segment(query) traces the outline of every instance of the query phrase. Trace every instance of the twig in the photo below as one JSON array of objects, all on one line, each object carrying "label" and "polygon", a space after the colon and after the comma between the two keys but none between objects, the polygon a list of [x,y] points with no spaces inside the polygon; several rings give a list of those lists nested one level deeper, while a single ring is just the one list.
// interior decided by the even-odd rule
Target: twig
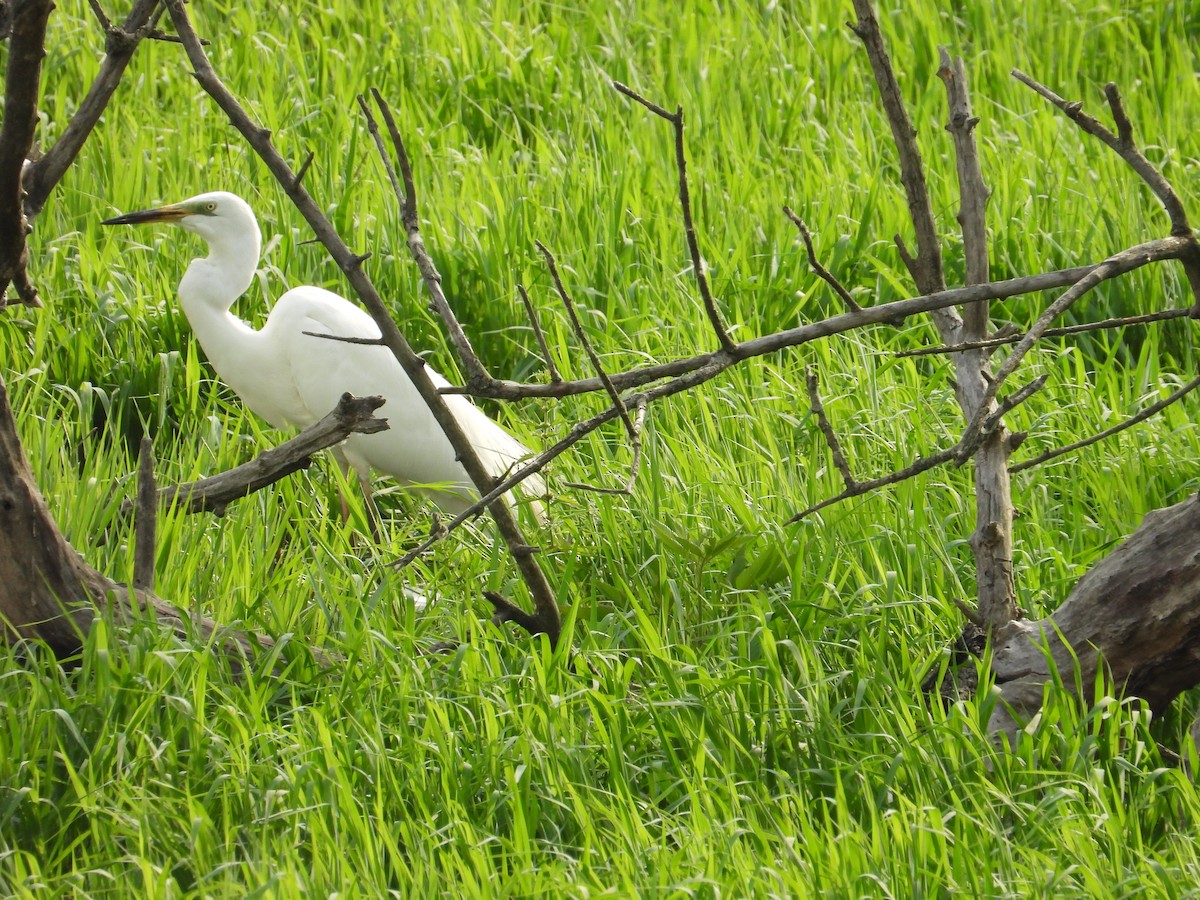
[{"label": "twig", "polygon": [[899,483],[938,466],[949,462],[955,458],[955,448],[948,448],[917,460],[908,467],[871,480],[856,482],[853,488],[848,487],[838,494],[827,498],[793,515],[784,524],[793,524],[825,508],[847,499],[862,495],[886,486]]},{"label": "twig", "polygon": [[442,320],[464,368],[468,384],[476,385],[491,384],[493,380],[486,370],[446,298],[442,286],[442,279],[424,243],[420,230],[416,189],[409,155],[390,108],[378,90],[372,88],[371,93],[387,128],[394,148],[404,188],[401,192],[368,105],[360,94],[359,102],[368,122],[368,128],[374,139],[401,207],[409,251],[420,272],[429,294],[432,308]]},{"label": "twig", "polygon": [[543,360],[547,368],[550,384],[559,384],[563,381],[551,354],[544,334],[540,326],[536,312],[525,288],[522,284],[517,284],[517,290],[530,322],[536,340],[542,353]]},{"label": "twig", "polygon": [[[1188,317],[1191,313],[1191,309],[1173,308],[1154,313],[1107,319],[1099,321],[1048,329],[1042,334],[1043,338],[1066,336],[1081,333],[1148,324]],[[896,352],[894,357],[899,358],[955,353],[970,349],[987,349],[1018,342],[1025,336],[1022,332],[1011,334],[998,334],[985,340],[963,342],[958,345],[925,347]]]},{"label": "twig", "polygon": [[678,176],[679,195],[687,245],[692,259],[694,276],[709,320],[723,350],[733,352],[735,345],[724,324],[709,285],[706,268],[703,261],[694,225],[687,174],[684,134],[684,109],[679,105],[674,113],[652,102],[624,84],[614,81],[613,86],[616,90],[672,124],[674,130],[676,167]]},{"label": "twig", "polygon": [[1053,459],[1091,445],[1131,427],[1147,419],[1186,396],[1200,386],[1200,375],[1167,397],[1147,407],[1135,415],[1116,425],[1082,440],[1045,452],[1038,456],[1011,466],[1010,471],[1014,474],[1034,467]]},{"label": "twig", "polygon": [[577,313],[574,303],[566,290],[558,269],[555,258],[551,251],[538,239],[534,244],[542,254],[549,270],[555,288],[565,308],[575,333],[620,417],[631,440],[636,440],[636,431],[621,396],[612,383],[604,369],[603,364],[588,338]]},{"label": "twig", "polygon": [[[137,0],[120,27],[113,26],[95,1],[92,6],[106,31],[105,56],[88,92],[54,144],[38,159],[27,166],[22,178],[26,193],[24,202],[26,215],[31,219],[36,217],[52,192],[76,158],[106,109],[134,53],[142,40],[149,36],[162,11],[158,0]],[[28,72],[22,76],[22,80],[32,78]]]},{"label": "twig", "polygon": [[783,212],[797,227],[805,246],[810,266],[819,277],[826,282],[852,311],[858,311],[862,308],[854,299],[850,293],[832,273],[821,264],[816,255],[811,235],[804,221],[794,213],[790,207],[784,205]]},{"label": "twig", "polygon": [[[939,47],[940,65],[937,75],[944,81],[948,98],[949,113],[946,128],[953,140],[960,196],[960,208],[957,218],[962,230],[967,284],[977,284],[989,281],[989,263],[986,220],[986,209],[990,193],[984,181],[974,131],[979,119],[973,115],[964,63],[961,57],[951,58],[945,46]],[[989,318],[987,303],[976,303],[963,309],[963,335],[968,339],[986,338]]]},{"label": "twig", "polygon": [[88,0],[90,6],[103,30],[106,32],[110,30],[112,26],[110,21],[98,0]]},{"label": "twig", "polygon": [[1081,102],[1068,102],[1048,88],[1014,67],[1011,73],[1014,78],[1029,87],[1059,109],[1083,131],[1097,138],[1121,157],[1147,185],[1162,204],[1170,222],[1171,235],[1188,239],[1192,245],[1180,256],[1195,302],[1192,314],[1193,318],[1200,318],[1200,245],[1196,242],[1181,199],[1160,170],[1141,153],[1133,139],[1133,127],[1124,108],[1117,85],[1111,81],[1104,86],[1105,95],[1118,130],[1116,135],[1093,117],[1083,112]]},{"label": "twig", "polygon": [[1052,321],[1093,288],[1111,278],[1152,262],[1168,258],[1178,258],[1179,253],[1192,241],[1190,237],[1171,237],[1143,244],[1116,254],[1094,269],[1061,294],[1039,317],[1026,335],[1020,340],[988,383],[982,402],[969,422],[959,446],[961,459],[973,454],[979,443],[984,423],[990,413],[989,407],[1007,378],[1018,368],[1024,357],[1046,330]]},{"label": "twig", "polygon": [[1043,374],[1011,394],[1001,400],[994,411],[985,421],[983,429],[984,434],[991,434],[1000,426],[1004,415],[1028,399],[1035,393],[1043,388],[1049,378],[1048,374]]},{"label": "twig", "polygon": [[[353,433],[370,434],[388,429],[387,421],[372,414],[386,401],[381,397],[356,398],[344,393],[335,409],[288,441],[265,451],[252,460],[222,473],[192,482],[160,488],[156,493],[157,503],[165,505],[178,504],[184,513],[211,512],[221,516],[229,504],[252,494],[295,472],[308,467],[314,454],[340,443]],[[133,505],[127,501],[121,507],[122,515],[133,511]]]},{"label": "twig", "polygon": [[138,477],[137,509],[135,516],[135,539],[133,585],[135,589],[153,592],[155,577],[157,514],[157,493],[154,472],[153,442],[148,435],[144,435],[140,443]]},{"label": "twig", "polygon": [[[920,152],[915,139],[916,132],[908,115],[870,0],[853,0],[858,21],[849,27],[863,41],[899,156],[902,183],[904,187],[910,216],[916,232],[918,250],[913,268],[918,288],[922,293],[933,293],[945,289],[941,250]],[[939,325],[956,331],[961,322],[957,312],[947,310],[936,317],[947,321],[947,325]]]},{"label": "twig", "polygon": [[294,190],[299,188],[304,178],[312,164],[315,158],[315,153],[310,151],[301,165],[299,169],[295,174],[292,186]]},{"label": "twig", "polygon": [[835,466],[841,474],[847,489],[853,490],[857,484],[844,454],[837,435],[827,417],[819,394],[817,373],[813,367],[807,366],[805,371],[807,389],[811,408],[817,419],[819,427],[830,449]]},{"label": "twig", "polygon": [[637,398],[636,407],[637,411],[633,422],[634,430],[630,443],[632,452],[631,457],[630,471],[623,486],[616,488],[598,486],[575,482],[564,482],[565,486],[574,489],[602,494],[626,496],[632,494],[640,469],[642,457],[642,436],[648,401],[644,395]]}]

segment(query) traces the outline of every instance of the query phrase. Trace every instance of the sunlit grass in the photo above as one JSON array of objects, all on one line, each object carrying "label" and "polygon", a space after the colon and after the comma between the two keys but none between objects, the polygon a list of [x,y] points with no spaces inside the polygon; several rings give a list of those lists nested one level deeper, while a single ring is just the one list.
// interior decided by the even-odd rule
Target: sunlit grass
[{"label": "sunlit grass", "polygon": [[[632,497],[611,497],[562,488],[567,480],[610,486],[624,480],[630,457],[615,424],[559,460],[542,557],[572,624],[557,652],[487,624],[482,589],[522,596],[519,578],[486,523],[397,575],[381,565],[427,533],[428,511],[394,491],[384,499],[391,544],[373,557],[336,518],[336,475],[326,461],[212,517],[162,513],[156,589],[179,606],[277,637],[285,671],[236,679],[203,645],[169,638],[151,626],[97,627],[69,673],[30,648],[0,655],[0,883],[14,896],[672,896],[1177,895],[1200,878],[1195,789],[1158,743],[1179,748],[1187,717],[1175,712],[1159,721],[1087,684],[1088,709],[1054,695],[1018,755],[994,756],[985,733],[991,692],[947,710],[926,708],[918,688],[961,624],[951,599],[972,596],[970,470],[943,469],[784,527],[789,515],[842,487],[804,395],[804,366],[816,366],[826,404],[860,478],[885,473],[952,441],[960,428],[945,360],[895,358],[895,351],[937,340],[929,324],[912,321],[745,363],[702,388],[650,408],[642,475]],[[722,308],[739,339],[794,326],[840,308],[809,270],[783,203],[807,219],[823,261],[868,304],[911,292],[890,236],[909,233],[892,147],[845,4],[419,3],[192,4],[217,69],[295,163],[316,154],[305,184],[368,266],[409,338],[448,374],[456,367],[408,259],[396,204],[353,103],[371,85],[393,102],[416,166],[425,236],[458,314],[497,377],[543,377],[515,285],[528,286],[564,376],[590,376],[533,242],[552,247],[598,351],[614,369],[712,349],[680,227],[669,128],[610,89],[615,78],[668,106],[683,104],[699,235]],[[159,479],[176,482],[223,470],[280,439],[214,379],[174,302],[175,285],[199,243],[176,230],[101,230],[103,217],[224,187],[255,205],[268,243],[258,281],[238,309],[255,322],[289,285],[346,286],[277,187],[196,85],[177,45],[141,48],[114,105],[36,225],[32,270],[48,308],[0,315],[0,359],[28,454],[53,513],[80,552],[116,579],[132,576],[131,525],[118,516],[143,431],[154,436]],[[1154,200],[1117,159],[1007,76],[1015,65],[1103,117],[1102,83],[1117,81],[1145,148],[1194,207],[1200,104],[1192,51],[1199,23],[1191,3],[1078,3],[884,4],[880,15],[917,125],[952,277],[962,268],[937,45],[966,55],[991,201],[992,271],[998,278],[1092,261],[1166,231]],[[1015,479],[1017,590],[1026,609],[1045,612],[1148,511],[1194,492],[1200,446],[1191,399],[1145,426]],[[1112,423],[1173,390],[1195,370],[1190,323],[1047,344],[1025,368],[1050,383],[1010,417],[1031,455]],[[54,13],[44,81],[44,143],[64,127],[95,70],[102,41],[87,4],[70,0]],[[1190,303],[1178,273],[1158,267],[1105,287],[1071,312],[1079,320]],[[591,397],[487,407],[520,435],[548,444],[602,401]],[[1045,297],[997,302],[993,319],[1029,324]],[[401,592],[406,583],[436,598],[419,616]],[[443,639],[463,646],[433,661],[420,651]],[[329,669],[314,664],[309,645],[338,655]]]}]

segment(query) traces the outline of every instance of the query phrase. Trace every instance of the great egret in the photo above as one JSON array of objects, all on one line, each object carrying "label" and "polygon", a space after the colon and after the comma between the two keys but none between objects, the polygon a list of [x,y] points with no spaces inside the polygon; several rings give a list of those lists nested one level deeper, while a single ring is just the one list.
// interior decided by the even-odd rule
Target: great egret
[{"label": "great egret", "polygon": [[[313,285],[289,289],[275,304],[261,330],[255,330],[229,310],[251,284],[260,258],[261,234],[254,212],[239,196],[226,192],[211,192],[175,204],[106,219],[105,226],[169,221],[205,239],[210,255],[192,260],[178,287],[179,301],[196,337],[216,372],[250,409],[275,427],[307,427],[332,410],[345,391],[358,396],[381,395],[387,400],[380,414],[388,419],[389,430],[369,435],[354,434],[334,451],[344,473],[353,467],[371,508],[369,474],[371,467],[425,493],[443,510],[454,515],[469,507],[476,493],[452,447],[413,385],[387,347],[346,343],[304,333],[378,339],[380,331],[368,313],[338,295]],[[491,475],[501,476],[531,452],[462,395],[444,397]],[[545,485],[534,476],[521,485],[530,498],[545,494]],[[431,369],[430,376],[439,387],[449,383]]]}]

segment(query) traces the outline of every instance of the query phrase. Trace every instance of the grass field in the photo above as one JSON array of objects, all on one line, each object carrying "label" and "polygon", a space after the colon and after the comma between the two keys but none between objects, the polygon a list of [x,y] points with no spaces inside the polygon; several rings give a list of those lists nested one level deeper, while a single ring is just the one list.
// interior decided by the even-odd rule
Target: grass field
[{"label": "grass field", "polygon": [[[916,319],[757,360],[650,410],[645,464],[634,496],[614,498],[562,488],[562,482],[620,483],[629,457],[615,426],[559,460],[543,559],[572,629],[558,652],[487,625],[483,588],[522,597],[518,576],[486,522],[397,575],[379,566],[428,531],[428,509],[385,489],[392,544],[372,559],[336,517],[336,470],[327,461],[214,517],[162,514],[156,590],[183,607],[280,638],[286,674],[235,679],[212,653],[144,626],[94,629],[76,669],[0,651],[0,892],[20,896],[656,896],[1184,896],[1200,881],[1200,796],[1159,745],[1182,746],[1188,708],[1159,719],[1088,684],[1089,710],[1054,696],[1021,754],[995,756],[983,731],[991,698],[930,710],[917,687],[962,624],[951,599],[972,597],[970,469],[942,470],[785,527],[791,513],[841,489],[804,394],[804,365],[818,367],[826,404],[860,475],[883,474],[956,439],[959,427],[946,361],[893,354],[937,339],[931,324]],[[545,377],[515,286],[527,284],[565,377],[590,375],[533,242],[555,251],[595,344],[613,370],[712,348],[680,227],[669,128],[610,89],[615,78],[669,107],[684,105],[698,230],[717,296],[739,339],[819,319],[839,307],[808,267],[784,203],[810,222],[822,260],[868,304],[913,293],[890,237],[909,233],[891,144],[847,2],[779,3],[287,2],[251,5],[215,0],[190,5],[217,69],[295,163],[315,153],[307,183],[383,291],[408,337],[444,373],[456,368],[407,256],[398,209],[353,100],[373,85],[393,102],[415,161],[425,236],[459,315],[496,376]],[[132,576],[132,533],[115,508],[132,486],[136,438],[153,435],[162,482],[218,472],[281,440],[214,379],[174,302],[174,287],[200,244],[178,231],[100,229],[100,219],[218,188],[238,191],[256,207],[268,243],[259,281],[239,309],[257,322],[288,285],[347,288],[284,195],[196,84],[177,44],[142,47],[110,111],[36,225],[31,268],[47,308],[0,315],[0,359],[30,460],[55,516],[77,549],[113,578]],[[880,14],[927,162],[952,280],[962,276],[954,172],[936,63],[939,43],[965,56],[979,116],[996,278],[1086,263],[1167,231],[1155,200],[1116,158],[1007,76],[1015,65],[1103,117],[1102,83],[1118,82],[1142,143],[1199,216],[1200,17],[1194,4],[1159,0],[954,3],[888,1]],[[1030,612],[1045,613],[1150,510],[1196,491],[1200,437],[1192,398],[1141,428],[1015,479],[1017,591]],[[1044,345],[1027,369],[1051,379],[1009,422],[1032,433],[1017,460],[1111,424],[1191,378],[1197,363],[1190,322]],[[62,0],[51,21],[42,114],[44,143],[59,134],[91,81],[103,43],[86,2]],[[1178,270],[1153,267],[1106,286],[1074,307],[1073,322],[1190,303]],[[604,401],[588,397],[487,408],[527,441],[546,445]],[[1029,324],[1046,297],[996,303],[993,320]],[[400,588],[428,589],[435,603],[415,615]],[[457,653],[433,661],[419,651],[439,640],[462,641]],[[313,663],[310,646],[342,655],[330,669]]]}]

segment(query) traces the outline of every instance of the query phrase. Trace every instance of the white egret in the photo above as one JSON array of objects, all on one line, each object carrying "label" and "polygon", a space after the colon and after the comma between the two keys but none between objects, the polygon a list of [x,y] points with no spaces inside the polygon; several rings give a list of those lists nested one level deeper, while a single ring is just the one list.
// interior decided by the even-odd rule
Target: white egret
[{"label": "white egret", "polygon": [[[371,508],[369,474],[371,467],[425,493],[443,510],[454,515],[468,507],[477,494],[452,447],[412,383],[387,347],[346,343],[304,333],[378,339],[380,331],[368,313],[338,295],[313,285],[289,289],[275,304],[261,330],[256,330],[229,311],[253,280],[260,257],[261,235],[253,210],[239,197],[228,192],[211,192],[175,204],[107,219],[105,225],[170,222],[202,237],[209,247],[209,256],[192,260],[178,287],[180,305],[216,373],[251,409],[274,427],[308,427],[334,408],[344,391],[358,396],[381,395],[386,401],[379,414],[389,421],[389,430],[369,435],[354,434],[334,451],[344,474],[353,467]],[[448,395],[444,398],[492,476],[501,476],[531,452],[462,395]],[[546,486],[535,476],[522,483],[522,490],[532,498],[543,494]],[[449,383],[431,369],[430,376],[439,387]]]}]

